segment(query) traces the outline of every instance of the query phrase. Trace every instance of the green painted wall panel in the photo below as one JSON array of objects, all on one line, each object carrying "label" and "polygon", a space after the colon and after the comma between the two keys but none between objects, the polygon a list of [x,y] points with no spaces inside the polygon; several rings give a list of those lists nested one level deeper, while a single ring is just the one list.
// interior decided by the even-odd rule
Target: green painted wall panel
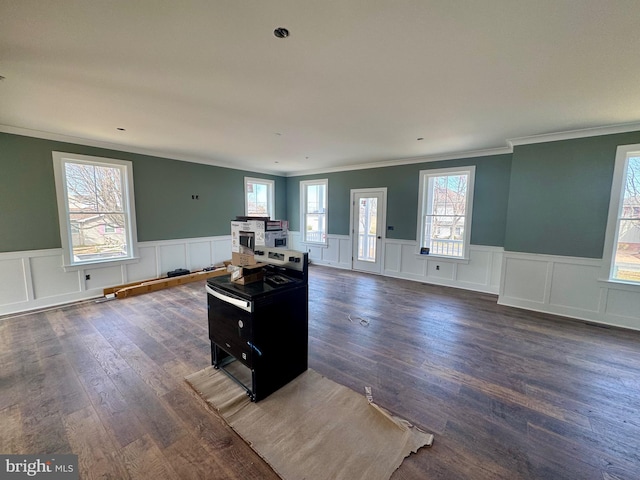
[{"label": "green painted wall panel", "polygon": [[511,154],[377,168],[295,177],[289,177],[287,191],[289,209],[288,214],[292,230],[300,231],[300,212],[299,205],[301,181],[326,177],[329,181],[328,234],[348,235],[350,206],[349,208],[350,189],[387,187],[387,226],[393,226],[395,230],[386,232],[388,238],[411,240],[416,240],[419,184],[419,174],[420,170],[476,165],[476,177],[471,242],[476,245],[503,246],[509,186]]},{"label": "green painted wall panel", "polygon": [[[503,246],[509,251],[601,258],[605,232],[616,146],[624,144],[640,143],[640,132],[621,134],[517,146],[513,154],[359,170],[286,178],[80,145],[0,133],[0,252],[56,248],[60,245],[51,150],[129,160],[133,161],[139,241],[147,241],[229,234],[228,221],[244,210],[243,179],[245,175],[274,179],[276,183],[276,217],[290,220],[291,230],[299,230],[299,181],[312,178],[329,178],[329,233],[347,235],[349,223],[349,191],[356,188],[388,187],[387,224],[395,227],[386,233],[389,238],[415,240],[419,179],[419,170],[476,164],[476,182],[471,242],[477,245]],[[191,200],[192,194],[199,194],[200,200]]]},{"label": "green painted wall panel", "polygon": [[[244,214],[244,175],[275,180],[276,198],[276,216],[284,219],[286,214],[286,177],[281,177],[131,153],[2,133],[0,135],[0,252],[56,248],[61,247],[51,151],[58,151],[133,161],[138,241],[146,241],[191,238],[230,234],[230,219]],[[191,195],[199,195],[199,200],[192,200]]]},{"label": "green painted wall panel", "polygon": [[610,135],[526,145],[515,147],[512,162],[504,249],[508,251],[592,258],[602,258],[616,150],[618,145],[640,143],[640,131],[622,134]]},{"label": "green painted wall panel", "polygon": [[43,149],[43,141],[32,141],[26,137],[0,133],[0,251],[21,251],[51,248],[59,248],[61,244],[59,230],[52,157],[50,149],[46,156]]}]

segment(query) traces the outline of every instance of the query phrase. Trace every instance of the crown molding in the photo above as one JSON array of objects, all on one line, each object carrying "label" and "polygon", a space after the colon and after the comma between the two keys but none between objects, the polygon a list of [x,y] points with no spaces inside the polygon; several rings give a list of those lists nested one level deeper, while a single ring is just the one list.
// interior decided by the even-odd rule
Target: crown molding
[{"label": "crown molding", "polygon": [[640,131],[640,122],[629,123],[600,127],[596,127],[559,132],[507,139],[507,144],[512,148],[516,146],[532,144],[559,141],[598,136],[632,132],[636,131]]},{"label": "crown molding", "polygon": [[417,157],[411,157],[377,162],[373,162],[362,164],[353,164],[330,168],[289,172],[285,173],[287,177],[301,176],[348,171],[395,166],[424,163],[457,159],[474,158],[512,153],[512,147],[501,147],[491,149],[467,151],[458,152],[454,153],[433,155]]},{"label": "crown molding", "polygon": [[227,163],[211,159],[185,155],[178,155],[157,150],[137,147],[85,138],[5,125],[0,125],[0,132],[55,141],[107,149],[207,165],[255,173],[277,176],[292,177],[377,168],[422,163],[489,156],[513,153],[514,147],[523,145],[558,141],[640,131],[640,122],[636,122],[607,126],[573,130],[506,139],[507,146],[497,148],[456,152],[452,153],[403,158],[377,162],[371,162],[360,164],[350,164],[334,167],[316,169],[291,171],[287,172],[234,166]]},{"label": "crown molding", "polygon": [[0,132],[48,140],[106,149],[137,154],[157,157],[165,159],[181,161],[202,164],[247,172],[258,173],[277,176],[284,176],[284,172],[278,172],[270,170],[258,170],[251,168],[234,166],[230,164],[209,159],[184,155],[178,155],[157,150],[136,147],[120,144],[102,141],[88,139],[69,135],[57,134],[49,132],[10,126],[0,124]]},{"label": "crown molding", "polygon": [[583,138],[640,131],[640,122],[634,122],[609,126],[580,129],[536,135],[506,139],[507,147],[482,150],[455,152],[456,153],[419,157],[415,157],[363,164],[349,165],[334,168],[288,172],[284,175],[289,177],[329,173],[392,166],[421,163],[496,155],[512,153],[515,146]]}]

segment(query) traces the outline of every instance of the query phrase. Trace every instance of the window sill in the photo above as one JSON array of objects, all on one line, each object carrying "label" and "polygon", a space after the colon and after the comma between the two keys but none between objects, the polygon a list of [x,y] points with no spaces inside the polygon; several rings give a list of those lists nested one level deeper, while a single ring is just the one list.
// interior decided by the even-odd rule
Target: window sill
[{"label": "window sill", "polygon": [[301,242],[302,245],[308,247],[313,247],[328,248],[328,243],[324,243],[306,242]]},{"label": "window sill", "polygon": [[124,259],[110,260],[105,260],[88,262],[73,264],[63,265],[62,267],[65,272],[73,272],[87,269],[88,268],[96,268],[118,266],[128,264],[138,263],[141,257],[129,257]]},{"label": "window sill", "polygon": [[599,283],[604,285],[611,289],[627,291],[635,292],[640,293],[640,283],[627,282],[619,280],[605,279],[598,279]]}]

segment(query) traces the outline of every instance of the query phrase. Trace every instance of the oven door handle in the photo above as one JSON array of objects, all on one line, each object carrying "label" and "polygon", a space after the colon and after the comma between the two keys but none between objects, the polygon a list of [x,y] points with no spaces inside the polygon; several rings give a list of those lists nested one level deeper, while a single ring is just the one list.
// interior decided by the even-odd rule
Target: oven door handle
[{"label": "oven door handle", "polygon": [[239,308],[250,313],[252,312],[253,308],[252,302],[235,298],[230,296],[225,295],[219,292],[214,290],[207,285],[205,287],[208,294],[210,294],[213,296],[226,303],[229,303]]}]

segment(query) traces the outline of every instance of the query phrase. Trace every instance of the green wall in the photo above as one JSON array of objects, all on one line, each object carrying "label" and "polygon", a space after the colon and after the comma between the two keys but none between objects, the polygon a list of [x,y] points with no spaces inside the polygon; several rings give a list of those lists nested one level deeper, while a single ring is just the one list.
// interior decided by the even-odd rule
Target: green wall
[{"label": "green wall", "polygon": [[350,189],[387,187],[387,226],[393,226],[395,230],[385,232],[388,238],[411,240],[416,240],[419,184],[419,174],[420,170],[476,165],[476,171],[471,242],[475,245],[503,246],[509,186],[511,154],[385,167],[297,177],[289,177],[287,184],[287,195],[289,208],[287,214],[292,230],[298,231],[300,227],[300,212],[299,205],[301,181],[320,178],[328,178],[328,234],[349,235],[349,209]]},{"label": "green wall", "polygon": [[[474,245],[503,246],[508,251],[594,258],[602,257],[611,185],[617,145],[640,143],[640,132],[628,133],[516,146],[512,154],[366,169],[287,178],[86,146],[0,133],[0,252],[58,248],[60,242],[51,151],[59,151],[129,160],[133,161],[138,240],[145,241],[176,239],[229,234],[229,220],[244,211],[243,180],[244,175],[273,179],[276,183],[276,217],[290,220],[291,231],[299,231],[299,181],[317,178],[329,178],[329,215],[328,234],[348,235],[350,189],[388,187],[387,224],[395,228],[386,232],[388,238],[415,240],[420,170],[469,165],[477,166],[471,241]],[[200,200],[191,200],[192,194],[199,194]]]},{"label": "green wall", "polygon": [[640,131],[622,134],[609,135],[518,146],[514,148],[512,163],[504,248],[509,251],[592,258],[602,258],[610,195],[617,145],[640,143]]},{"label": "green wall", "polygon": [[[244,213],[244,175],[275,180],[277,218],[286,218],[286,178],[282,177],[150,156],[3,133],[0,133],[0,252],[18,251],[57,248],[61,246],[51,151],[58,151],[133,161],[133,167],[138,241],[147,241],[222,235],[230,234],[229,220]],[[191,195],[199,194],[199,200],[192,200]]]},{"label": "green wall", "polygon": [[45,153],[41,147],[45,141],[7,134],[0,133],[0,252],[55,248],[61,246],[59,231],[58,218],[51,149],[48,150],[49,161],[45,162]]}]

